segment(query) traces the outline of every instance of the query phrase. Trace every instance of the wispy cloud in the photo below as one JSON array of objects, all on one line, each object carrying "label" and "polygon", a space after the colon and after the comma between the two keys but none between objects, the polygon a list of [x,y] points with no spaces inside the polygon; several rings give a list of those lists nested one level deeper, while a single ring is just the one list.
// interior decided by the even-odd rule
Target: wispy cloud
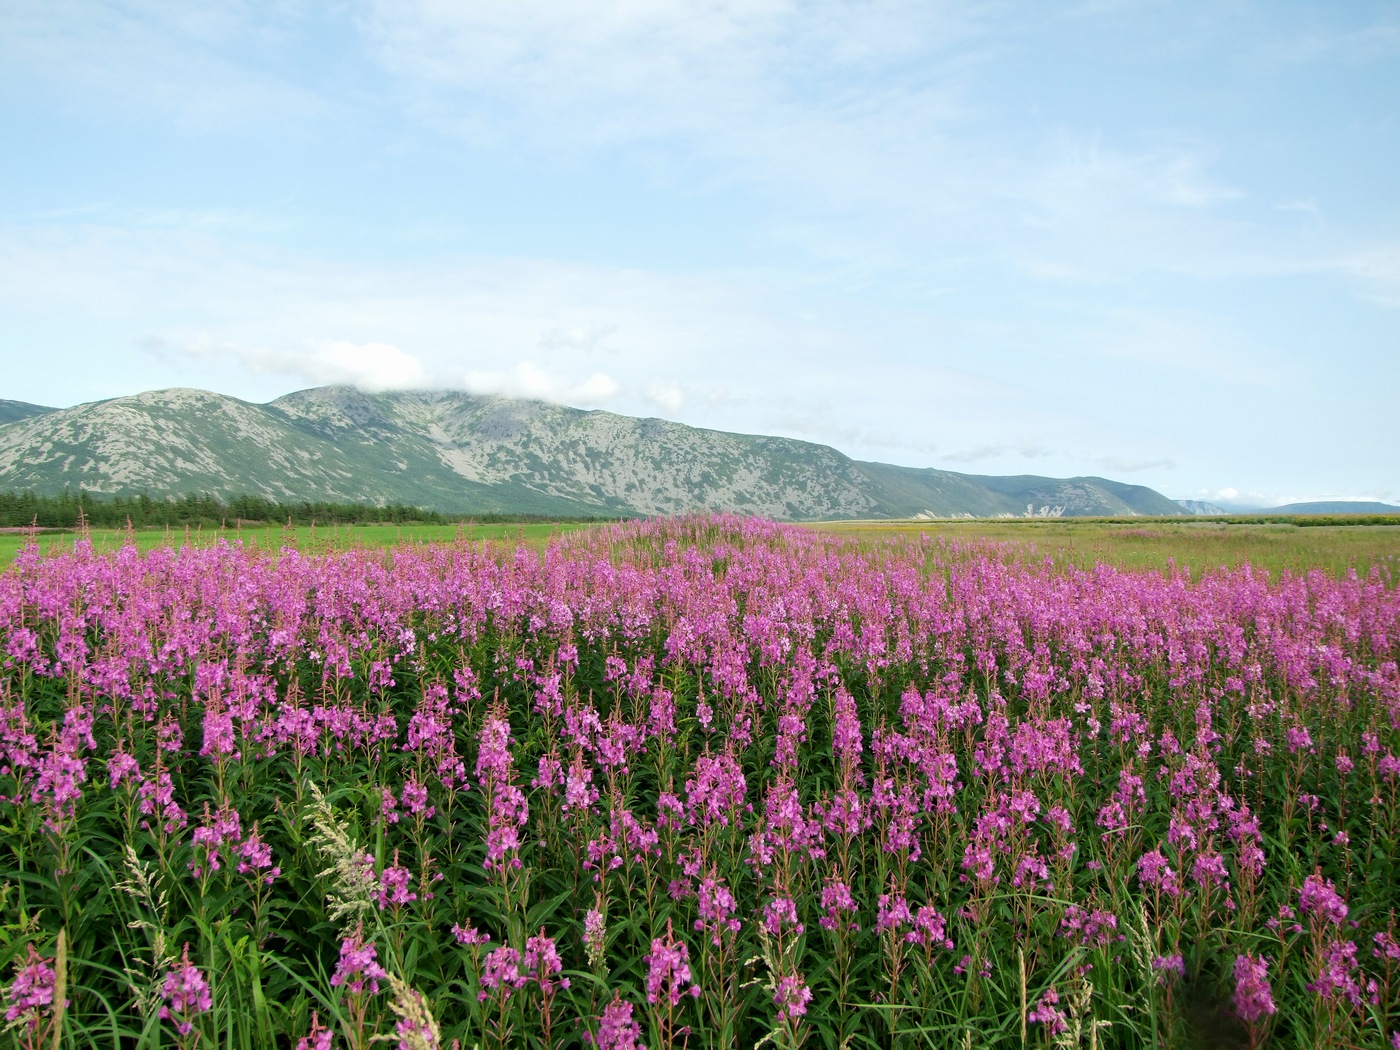
[{"label": "wispy cloud", "polygon": [[287,74],[284,62],[296,45],[299,31],[309,19],[310,7],[294,3],[266,5],[189,0],[174,5],[143,2],[108,3],[91,0],[15,0],[0,7],[0,57],[12,74],[23,73],[28,84],[83,110],[102,109],[108,117],[155,113],[192,129],[298,124],[341,107]]},{"label": "wispy cloud", "polygon": [[1098,462],[1106,470],[1119,473],[1138,473],[1151,470],[1174,470],[1177,465],[1175,461],[1168,458],[1150,459],[1139,459],[1117,456],[1102,457]]},{"label": "wispy cloud", "polygon": [[942,459],[952,463],[976,463],[981,461],[1011,457],[1030,460],[1046,458],[1054,454],[1052,450],[1043,446],[1031,439],[1023,439],[1013,442],[980,445],[970,448],[966,448],[943,454]]},{"label": "wispy cloud", "polygon": [[236,362],[254,374],[291,377],[315,384],[348,384],[372,391],[426,388],[440,383],[416,357],[389,343],[354,343],[342,340],[305,341],[296,350],[257,345],[245,345],[200,334],[191,338],[177,339],[156,335],[144,335],[136,341],[144,350],[163,359],[183,358],[201,361]]}]

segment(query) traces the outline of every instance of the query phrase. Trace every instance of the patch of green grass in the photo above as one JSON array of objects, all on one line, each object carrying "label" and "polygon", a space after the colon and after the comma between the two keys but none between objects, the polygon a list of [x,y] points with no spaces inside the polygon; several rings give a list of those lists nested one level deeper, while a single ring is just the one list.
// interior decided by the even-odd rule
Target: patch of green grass
[{"label": "patch of green grass", "polygon": [[1400,524],[1302,526],[1290,523],[1238,523],[1149,519],[1139,522],[1086,519],[1001,519],[956,521],[860,521],[821,523],[810,527],[854,538],[876,540],[925,534],[954,541],[1004,543],[1017,548],[1018,556],[1049,556],[1062,565],[1086,569],[1102,563],[1120,568],[1165,571],[1171,567],[1188,568],[1196,578],[1206,570],[1247,564],[1275,575],[1320,570],[1340,576],[1353,569],[1363,577],[1374,567],[1400,581]]},{"label": "patch of green grass", "polygon": [[[446,525],[411,524],[401,525],[360,525],[320,527],[253,527],[214,529],[154,529],[146,530],[92,529],[87,534],[98,551],[112,551],[131,541],[142,551],[164,546],[212,546],[221,539],[271,551],[290,546],[309,553],[357,547],[384,547],[409,544],[467,542],[502,542],[542,548],[555,536],[594,526],[582,523],[506,523]],[[39,532],[34,538],[45,554],[71,549],[78,537],[72,530]],[[8,567],[31,538],[27,531],[0,533],[0,567]]]}]

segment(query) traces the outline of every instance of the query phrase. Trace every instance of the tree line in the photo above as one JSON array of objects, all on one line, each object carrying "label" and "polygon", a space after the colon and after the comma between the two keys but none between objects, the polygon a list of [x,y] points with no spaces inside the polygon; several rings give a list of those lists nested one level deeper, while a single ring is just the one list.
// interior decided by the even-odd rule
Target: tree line
[{"label": "tree line", "polygon": [[207,527],[212,528],[251,524],[334,525],[373,524],[452,524],[469,520],[482,523],[561,519],[539,515],[490,512],[470,515],[445,513],[437,510],[395,503],[383,505],[313,501],[282,502],[246,493],[223,498],[207,493],[189,493],[164,499],[144,493],[136,495],[104,495],[78,489],[47,496],[30,491],[0,491],[0,527],[74,528],[83,525],[96,528]]}]

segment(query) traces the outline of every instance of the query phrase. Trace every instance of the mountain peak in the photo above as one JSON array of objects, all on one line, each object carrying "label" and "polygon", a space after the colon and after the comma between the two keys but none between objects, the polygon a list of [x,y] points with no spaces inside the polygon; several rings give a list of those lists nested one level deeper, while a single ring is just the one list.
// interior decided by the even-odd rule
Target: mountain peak
[{"label": "mountain peak", "polygon": [[52,492],[79,485],[94,492],[169,495],[198,490],[229,497],[243,492],[280,499],[413,504],[455,513],[658,514],[724,510],[790,520],[876,517],[1146,515],[1185,514],[1184,509],[1150,489],[1097,478],[992,477],[854,461],[831,447],[791,439],[698,429],[659,418],[644,419],[532,401],[443,390],[368,393],[352,386],[302,389],[261,406],[199,389],[171,388],[58,410],[37,409],[0,424],[0,487]]}]

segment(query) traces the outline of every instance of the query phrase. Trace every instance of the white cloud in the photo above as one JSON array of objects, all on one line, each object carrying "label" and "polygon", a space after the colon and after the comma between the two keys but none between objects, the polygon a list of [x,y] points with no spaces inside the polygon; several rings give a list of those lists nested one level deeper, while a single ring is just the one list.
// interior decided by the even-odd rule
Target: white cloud
[{"label": "white cloud", "polygon": [[687,398],[678,383],[659,380],[653,380],[645,386],[645,395],[647,400],[659,408],[663,412],[673,416],[678,415],[685,406]]},{"label": "white cloud", "polygon": [[1241,497],[1238,489],[1234,487],[1225,487],[1216,489],[1203,488],[1198,490],[1196,498],[1210,502],[1218,500],[1234,501]]},{"label": "white cloud", "polygon": [[392,344],[384,343],[357,344],[345,341],[323,341],[311,347],[305,366],[307,371],[323,377],[318,381],[347,383],[373,391],[395,389],[425,388],[434,384],[434,380],[417,358]]},{"label": "white cloud", "polygon": [[465,389],[475,393],[542,400],[586,408],[598,407],[615,399],[621,391],[619,384],[608,374],[594,373],[582,379],[567,375],[548,371],[532,361],[523,361],[506,370],[470,370],[462,376],[460,382]]}]

